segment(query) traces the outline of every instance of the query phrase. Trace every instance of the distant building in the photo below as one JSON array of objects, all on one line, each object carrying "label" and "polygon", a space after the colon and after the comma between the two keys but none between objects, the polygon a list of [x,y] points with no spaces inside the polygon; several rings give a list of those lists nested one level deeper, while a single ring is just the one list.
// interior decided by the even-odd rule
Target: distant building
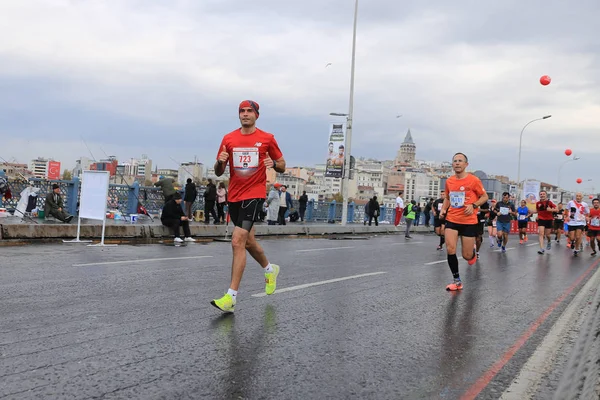
[{"label": "distant building", "polygon": [[81,157],[80,159],[76,160],[76,164],[72,171],[72,176],[73,178],[78,177],[76,178],[81,178],[82,172],[85,170],[90,170],[90,167],[93,161],[86,157]]},{"label": "distant building", "polygon": [[204,175],[204,164],[195,162],[194,163],[191,162],[187,163],[182,163],[179,168],[178,173],[178,181],[181,186],[185,186],[188,178],[197,183],[201,182]]},{"label": "distant building", "polygon": [[404,140],[401,145],[396,157],[395,162],[396,165],[402,165],[404,164],[411,165],[415,162],[416,154],[416,145],[413,140],[410,129],[409,128],[406,135]]},{"label": "distant building", "polygon": [[48,164],[49,160],[44,158],[38,157],[38,158],[31,160],[29,165],[29,169],[32,173],[34,177],[39,178],[46,178],[48,171]]},{"label": "distant building", "polygon": [[115,156],[109,156],[109,158],[90,164],[90,170],[101,171],[109,171],[111,177],[116,177],[117,171],[118,161]]},{"label": "distant building", "polygon": [[56,180],[61,178],[61,163],[52,159],[47,159],[39,157],[37,159],[31,160],[29,168],[34,177],[39,178]]},{"label": "distant building", "polygon": [[177,181],[178,174],[178,170],[172,169],[157,169],[156,174],[160,179],[160,176],[167,178],[171,178]]},{"label": "distant building", "polygon": [[4,171],[7,178],[11,180],[16,179],[25,179],[31,177],[32,175],[31,171],[28,170],[28,165],[26,164],[5,162],[0,162],[0,171]]}]

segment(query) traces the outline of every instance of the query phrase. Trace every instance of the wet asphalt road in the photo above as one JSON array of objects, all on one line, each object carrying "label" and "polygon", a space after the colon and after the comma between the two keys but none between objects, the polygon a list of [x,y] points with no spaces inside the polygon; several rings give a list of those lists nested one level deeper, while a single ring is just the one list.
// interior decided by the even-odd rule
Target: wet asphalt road
[{"label": "wet asphalt road", "polygon": [[[484,245],[479,263],[469,268],[463,260],[460,265],[465,290],[457,294],[443,290],[452,281],[444,252],[436,252],[437,237],[417,234],[409,243],[401,236],[382,236],[361,240],[293,239],[261,239],[270,260],[282,266],[277,289],[378,272],[382,273],[255,297],[264,291],[264,279],[257,264],[250,258],[234,315],[222,315],[208,303],[227,289],[230,271],[230,245],[226,243],[194,244],[183,247],[151,245],[88,248],[83,245],[59,244],[0,248],[0,399],[199,399],[385,399],[428,398],[457,399],[474,384],[554,301],[594,263],[588,253],[575,259],[563,244],[543,257],[536,254],[536,246],[519,246],[512,235],[506,255]],[[498,398],[576,292],[579,286],[549,317],[480,394],[479,398]],[[134,262],[139,259],[174,259]]]}]

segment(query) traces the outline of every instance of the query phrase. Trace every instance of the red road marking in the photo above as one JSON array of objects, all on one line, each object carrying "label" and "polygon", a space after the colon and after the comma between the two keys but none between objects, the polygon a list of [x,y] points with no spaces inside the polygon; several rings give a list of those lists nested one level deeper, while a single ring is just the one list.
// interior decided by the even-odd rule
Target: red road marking
[{"label": "red road marking", "polygon": [[462,400],[472,400],[476,398],[494,378],[497,374],[510,360],[514,355],[536,331],[539,327],[548,317],[581,282],[581,281],[587,277],[600,261],[600,259],[591,265],[566,291],[549,306],[542,314],[516,341],[479,379],[459,398]]}]

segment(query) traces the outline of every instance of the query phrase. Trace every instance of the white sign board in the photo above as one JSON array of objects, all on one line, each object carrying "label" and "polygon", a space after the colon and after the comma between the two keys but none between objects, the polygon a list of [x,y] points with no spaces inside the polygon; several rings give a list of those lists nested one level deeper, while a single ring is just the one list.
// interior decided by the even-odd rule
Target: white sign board
[{"label": "white sign board", "polygon": [[110,171],[83,171],[80,201],[79,218],[86,218],[100,220],[104,220],[106,216],[107,206],[107,200],[109,187]]}]

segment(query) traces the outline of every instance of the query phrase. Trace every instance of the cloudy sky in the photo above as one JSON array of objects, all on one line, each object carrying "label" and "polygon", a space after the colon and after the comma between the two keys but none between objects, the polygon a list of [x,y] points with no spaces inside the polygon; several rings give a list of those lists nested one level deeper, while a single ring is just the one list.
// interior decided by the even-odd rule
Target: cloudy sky
[{"label": "cloudy sky", "polygon": [[[25,162],[37,156],[54,157],[70,168],[79,156],[90,156],[84,140],[97,160],[111,154],[123,159],[148,154],[159,167],[172,168],[195,157],[212,165],[222,135],[238,127],[237,106],[242,99],[252,98],[261,104],[260,128],[275,133],[289,165],[312,165],[324,162],[330,112],[347,112],[348,106],[354,0],[255,1],[207,0],[0,0],[0,158]],[[409,126],[421,160],[449,160],[457,150],[469,154],[472,168],[516,178],[520,129],[529,121],[550,113],[552,118],[529,125],[523,136],[522,177],[557,182],[559,165],[567,159],[563,152],[568,146],[582,159],[565,165],[561,178],[564,187],[576,189],[576,178],[595,180],[578,186],[581,190],[596,185],[599,192],[598,157],[600,150],[600,48],[599,35],[600,3],[596,0],[544,0],[488,2],[472,0],[413,2],[390,0],[363,0],[359,3],[354,114],[353,155],[392,160]],[[552,83],[544,88],[538,80],[544,74],[552,76]]]}]

